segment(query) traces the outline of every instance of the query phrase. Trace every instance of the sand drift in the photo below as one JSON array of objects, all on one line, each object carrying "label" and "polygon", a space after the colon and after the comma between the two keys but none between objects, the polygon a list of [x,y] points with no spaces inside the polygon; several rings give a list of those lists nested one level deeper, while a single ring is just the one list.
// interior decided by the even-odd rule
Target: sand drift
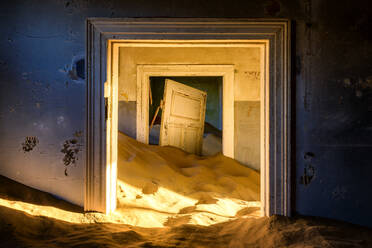
[{"label": "sand drift", "polygon": [[256,217],[260,214],[259,190],[260,186],[258,172],[220,154],[209,157],[200,157],[172,147],[162,147],[143,144],[119,132],[118,139],[118,207],[117,211],[122,217],[122,223],[145,227],[158,227],[188,224],[209,225],[234,219],[241,216]]}]

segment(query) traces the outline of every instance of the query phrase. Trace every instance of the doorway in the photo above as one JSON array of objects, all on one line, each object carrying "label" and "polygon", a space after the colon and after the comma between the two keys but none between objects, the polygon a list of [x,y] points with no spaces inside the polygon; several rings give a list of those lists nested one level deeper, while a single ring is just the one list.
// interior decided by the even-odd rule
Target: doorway
[{"label": "doorway", "polygon": [[[200,154],[204,156],[214,155],[222,151],[222,81],[223,81],[222,77],[198,77],[195,76],[191,77],[150,77],[150,92],[149,115],[149,144],[155,145],[159,145],[160,143],[161,120],[163,119],[163,109],[164,101],[163,101],[165,90],[165,84],[166,80],[172,80],[204,92],[207,93],[204,119],[205,119],[202,135],[203,143],[202,141]],[[184,137],[188,137],[185,134]]]},{"label": "doorway", "polygon": [[[263,215],[280,214],[286,215],[290,214],[289,125],[289,88],[289,24],[288,20],[270,21],[234,20],[213,20],[205,19],[202,23],[196,20],[152,19],[138,20],[111,20],[93,19],[88,21],[88,44],[87,57],[88,67],[87,98],[88,102],[87,123],[87,163],[85,209],[107,212],[113,211],[116,206],[116,180],[117,156],[115,136],[118,128],[113,125],[117,120],[114,113],[117,109],[118,99],[118,85],[114,83],[118,78],[120,73],[113,66],[118,55],[119,43],[128,46],[156,46],[160,47],[169,46],[214,46],[227,47],[239,45],[244,46],[260,46],[263,55],[262,74],[263,81],[261,95],[262,110],[260,115],[262,120],[260,132],[261,142],[261,203]],[[107,118],[96,119],[99,108],[104,117],[106,112]],[[160,30],[164,30],[160,34],[148,32],[148,30]],[[96,34],[108,30],[98,40]],[[103,87],[103,78],[107,78],[107,85]],[[209,33],[211,27],[219,33]],[[107,68],[107,72],[101,68]]]},{"label": "doorway", "polygon": [[[177,64],[179,65],[169,64],[165,65],[163,64],[151,65],[137,65],[137,99],[136,103],[138,111],[137,112],[137,126],[136,139],[139,141],[148,144],[149,128],[147,124],[151,121],[149,118],[149,105],[150,95],[149,97],[151,78],[156,81],[156,78],[172,77],[180,80],[193,77],[195,78],[193,79],[200,78],[192,84],[189,80],[189,84],[194,86],[198,84],[200,89],[207,89],[208,86],[201,87],[201,76],[205,80],[211,80],[213,77],[216,83],[214,88],[209,87],[209,90],[213,89],[220,90],[220,92],[211,96],[211,100],[213,100],[212,96],[218,101],[214,105],[219,104],[220,110],[218,118],[219,123],[215,125],[220,125],[222,134],[222,151],[224,155],[229,157],[234,158],[234,115],[233,111],[234,107],[234,65],[215,65],[211,64],[207,65],[189,64]],[[220,86],[215,87],[219,83]]]},{"label": "doorway", "polygon": [[[235,112],[235,106],[246,103],[236,97],[234,87],[249,84],[252,90],[259,92],[260,84],[260,77],[243,76],[245,71],[260,71],[260,47],[254,47],[233,49],[197,48],[187,49],[188,56],[184,55],[185,49],[181,47],[171,48],[119,49],[126,57],[119,54],[118,69],[125,74],[118,77],[118,95],[129,95],[127,87],[120,84],[134,83],[129,79],[130,71],[126,73],[124,68],[133,63],[137,70],[137,96],[136,100],[137,126],[136,134],[124,132],[136,116],[124,113],[130,112],[120,110],[124,104],[119,102],[119,122],[117,172],[117,211],[128,218],[128,223],[149,227],[169,226],[187,223],[191,224],[208,225],[233,219],[243,214],[247,217],[256,217],[261,215],[260,190],[260,168],[251,168],[260,163],[259,156],[254,163],[250,163],[255,159],[246,151],[242,152],[252,160],[239,163],[235,158],[235,150],[243,151],[242,147],[234,142],[237,136],[246,136],[241,130],[247,123],[235,122],[237,114],[254,116],[249,112],[241,113],[241,108]],[[214,59],[215,52],[221,50],[220,56],[230,59],[223,62],[235,62],[230,65],[218,65],[178,64],[199,61],[196,55],[201,50],[205,51],[205,63],[222,62]],[[150,63],[157,58],[159,50],[164,54],[176,53],[176,55],[161,55],[161,64],[138,65],[139,61]],[[260,138],[253,140],[245,138],[245,144],[260,151]],[[251,61],[240,64],[236,58],[239,54]],[[255,118],[256,132],[260,137],[260,118]],[[163,111],[158,119],[158,125],[154,124],[161,105]],[[258,95],[258,105],[257,112],[260,112],[260,100]],[[160,146],[154,147],[160,139]],[[237,129],[241,134],[235,135]],[[146,54],[145,61],[142,54]],[[168,139],[163,137],[168,134]]]}]

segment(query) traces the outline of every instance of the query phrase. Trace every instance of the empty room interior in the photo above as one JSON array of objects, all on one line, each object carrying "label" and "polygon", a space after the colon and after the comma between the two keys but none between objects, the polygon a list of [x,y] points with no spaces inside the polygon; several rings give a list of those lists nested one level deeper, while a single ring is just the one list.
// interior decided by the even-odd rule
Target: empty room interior
[{"label": "empty room interior", "polygon": [[187,1],[106,0],[102,1],[81,0],[0,1],[0,201],[0,247],[38,247],[189,248],[250,248],[317,248],[372,247],[372,189],[371,185],[372,119],[372,10],[370,1],[322,0],[288,1],[281,0]]},{"label": "empty room interior", "polygon": [[[261,216],[260,187],[260,122],[261,48],[257,46],[241,46],[197,47],[120,47],[118,57],[118,120],[117,211],[128,217],[129,224],[144,226],[169,226],[189,223],[203,225],[209,225],[229,220],[243,215],[256,217]],[[208,66],[230,66],[234,72],[234,81],[229,81],[218,71],[209,73],[192,71],[182,74],[185,68],[202,66],[208,70]],[[147,100],[139,103],[137,83],[144,77],[138,67],[150,67],[155,66],[159,71],[146,73],[148,88]],[[224,108],[223,95],[227,84],[234,84],[233,100],[233,110]],[[145,110],[147,118],[137,118],[140,109]],[[223,116],[228,116],[227,111],[233,111],[233,122]],[[143,138],[141,126],[148,130]]]}]

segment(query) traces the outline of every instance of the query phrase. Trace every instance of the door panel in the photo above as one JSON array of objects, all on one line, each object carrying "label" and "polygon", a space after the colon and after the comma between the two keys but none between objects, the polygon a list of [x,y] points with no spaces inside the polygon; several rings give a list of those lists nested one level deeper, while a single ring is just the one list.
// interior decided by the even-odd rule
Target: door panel
[{"label": "door panel", "polygon": [[201,117],[200,114],[201,109],[200,106],[201,106],[200,99],[196,98],[192,98],[191,96],[178,92],[174,92],[172,95],[171,109],[170,113],[173,117],[177,117],[190,119],[192,120],[199,121]]},{"label": "door panel", "polygon": [[169,127],[167,131],[168,141],[168,145],[178,147],[182,147],[182,139],[181,139],[177,137],[182,137],[183,132],[182,127],[183,126],[169,124],[168,127]]},{"label": "door panel", "polygon": [[184,150],[190,153],[194,153],[194,154],[198,153],[199,146],[198,146],[202,137],[198,137],[199,133],[199,128],[191,128],[193,127],[185,129],[184,134]]},{"label": "door panel", "polygon": [[166,78],[165,84],[164,97],[163,96],[164,104],[162,115],[162,120],[160,134],[160,145],[164,146],[168,145],[180,148],[190,153],[201,154],[204,126],[207,93]]}]

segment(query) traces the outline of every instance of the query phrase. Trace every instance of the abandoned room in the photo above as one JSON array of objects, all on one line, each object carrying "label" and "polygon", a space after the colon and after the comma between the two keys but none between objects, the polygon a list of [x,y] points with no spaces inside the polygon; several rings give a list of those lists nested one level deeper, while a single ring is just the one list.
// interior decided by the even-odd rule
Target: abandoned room
[{"label": "abandoned room", "polygon": [[372,131],[372,37],[370,32],[372,12],[368,2],[306,0],[302,1],[267,0],[261,1],[171,1],[135,1],[40,0],[34,1],[13,1],[0,3],[0,95],[0,247],[372,247],[371,149]]}]

